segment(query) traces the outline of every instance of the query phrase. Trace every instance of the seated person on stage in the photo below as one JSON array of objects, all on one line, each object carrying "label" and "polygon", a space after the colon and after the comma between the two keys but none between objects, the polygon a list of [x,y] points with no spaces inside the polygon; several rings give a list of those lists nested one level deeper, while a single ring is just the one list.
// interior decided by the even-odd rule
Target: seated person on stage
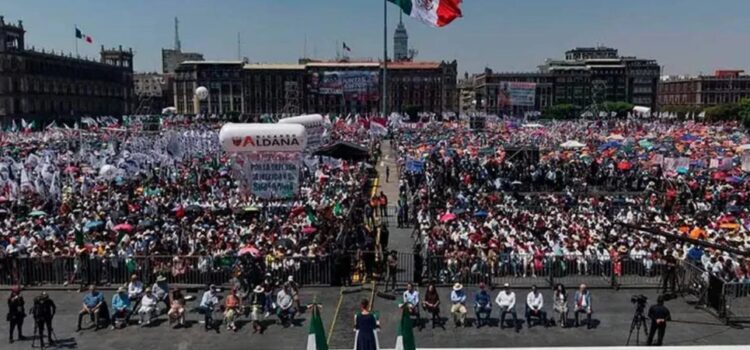
[{"label": "seated person on stage", "polygon": [[278,292],[276,301],[278,306],[277,311],[277,315],[282,323],[285,327],[293,323],[296,312],[296,310],[294,307],[294,301],[288,284],[285,284],[282,289]]},{"label": "seated person on stage", "polygon": [[171,299],[172,301],[171,306],[168,312],[168,317],[171,324],[176,322],[177,325],[184,326],[185,324],[185,298],[180,290],[175,290],[172,295]]},{"label": "seated person on stage", "polygon": [[150,324],[152,320],[156,315],[157,309],[157,298],[152,292],[151,288],[146,288],[141,300],[140,306],[138,310],[139,320],[139,324],[142,326],[146,326]]},{"label": "seated person on stage", "polygon": [[240,299],[237,295],[237,289],[233,288],[230,294],[226,297],[225,303],[224,318],[227,325],[227,330],[237,331],[237,328],[235,322],[237,315],[239,315],[241,311],[241,303]]},{"label": "seated person on stage", "polygon": [[587,328],[590,329],[592,328],[592,324],[591,320],[592,316],[591,293],[590,292],[585,284],[581,284],[579,290],[575,292],[574,304],[574,308],[575,326],[579,327],[579,313],[585,313],[587,318]]},{"label": "seated person on stage", "polygon": [[434,285],[431,282],[428,286],[423,303],[424,310],[432,315],[433,328],[441,322],[440,317],[440,300],[439,295]]},{"label": "seated person on stage", "polygon": [[126,287],[119,287],[116,294],[112,298],[112,316],[111,329],[115,329],[119,326],[127,326],[131,315],[131,301],[125,288]]},{"label": "seated person on stage", "polygon": [[169,288],[167,282],[167,278],[161,275],[157,277],[156,282],[152,287],[152,292],[158,303],[159,302],[163,302],[167,311],[171,306],[170,297],[170,293]]},{"label": "seated person on stage", "polygon": [[484,283],[480,283],[479,288],[481,289],[476,293],[475,298],[474,309],[477,321],[477,328],[479,328],[483,325],[488,323],[492,308],[491,298],[487,291]]},{"label": "seated person on stage", "polygon": [[547,322],[546,313],[543,309],[543,298],[542,294],[538,291],[536,285],[533,285],[531,292],[527,296],[525,316],[529,328],[531,328],[531,317],[537,317],[542,323],[547,328]]},{"label": "seated person on stage", "polygon": [[204,315],[204,325],[206,330],[212,329],[213,325],[213,320],[212,315],[215,307],[218,303],[218,298],[216,292],[216,286],[212,284],[208,288],[204,293],[201,300],[200,304],[198,308],[199,312]]},{"label": "seated person on stage", "polygon": [[410,315],[416,316],[417,320],[420,324],[420,329],[423,325],[418,321],[421,319],[419,309],[419,304],[420,300],[419,291],[414,288],[412,283],[407,284],[407,290],[403,294],[403,301],[404,307],[408,308],[408,311]]},{"label": "seated person on stage", "polygon": [[463,290],[463,286],[459,283],[457,283],[453,286],[453,290],[451,293],[451,300],[452,304],[451,309],[451,313],[456,327],[463,326],[465,321],[467,310],[465,306],[466,300],[466,295]]},{"label": "seated person on stage", "polygon": [[511,314],[513,323],[513,328],[515,328],[516,332],[520,331],[517,321],[517,315],[515,309],[515,293],[511,291],[508,283],[504,283],[504,287],[502,292],[501,290],[495,300],[498,305],[500,309],[500,323],[501,329],[505,329],[505,318],[506,314]]},{"label": "seated person on stage", "polygon": [[91,319],[95,326],[95,330],[99,330],[99,320],[102,315],[102,311],[104,304],[104,297],[102,293],[98,291],[94,285],[89,286],[89,292],[84,296],[82,309],[79,313],[77,327],[77,331],[81,331],[81,323],[84,315],[90,315]]}]

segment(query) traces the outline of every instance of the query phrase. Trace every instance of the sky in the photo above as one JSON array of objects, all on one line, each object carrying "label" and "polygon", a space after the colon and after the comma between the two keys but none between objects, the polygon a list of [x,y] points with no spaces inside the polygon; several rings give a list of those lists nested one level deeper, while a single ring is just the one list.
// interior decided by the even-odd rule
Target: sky
[{"label": "sky", "polygon": [[[533,70],[547,58],[562,58],[567,49],[601,44],[619,49],[622,55],[656,59],[663,68],[663,74],[689,74],[710,73],[717,69],[750,69],[750,17],[750,0],[465,0],[462,6],[463,16],[444,28],[432,28],[405,16],[404,21],[410,37],[409,47],[419,51],[418,60],[458,60],[459,72],[479,73],[487,66],[495,71],[513,72]],[[8,23],[22,19],[27,32],[26,46],[75,52],[74,26],[93,37],[94,45],[79,42],[79,54],[97,58],[100,45],[132,47],[136,54],[134,61],[136,71],[161,71],[160,49],[174,47],[173,17],[179,17],[183,51],[202,52],[207,59],[237,59],[237,32],[241,33],[241,55],[253,62],[293,63],[303,56],[324,59],[335,58],[337,49],[344,41],[352,49],[351,58],[380,58],[383,52],[383,0],[36,0],[1,0],[0,12]],[[388,4],[388,51],[392,51],[392,35],[398,20],[399,9],[394,5]]]}]

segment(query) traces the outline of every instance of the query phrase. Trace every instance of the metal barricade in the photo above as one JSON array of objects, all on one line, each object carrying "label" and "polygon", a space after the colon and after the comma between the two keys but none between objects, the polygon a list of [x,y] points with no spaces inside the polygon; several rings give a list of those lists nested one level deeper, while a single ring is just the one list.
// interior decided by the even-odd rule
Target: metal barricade
[{"label": "metal barricade", "polygon": [[722,296],[722,308],[719,312],[724,318],[727,323],[746,322],[750,322],[750,282],[726,282],[723,287]]}]

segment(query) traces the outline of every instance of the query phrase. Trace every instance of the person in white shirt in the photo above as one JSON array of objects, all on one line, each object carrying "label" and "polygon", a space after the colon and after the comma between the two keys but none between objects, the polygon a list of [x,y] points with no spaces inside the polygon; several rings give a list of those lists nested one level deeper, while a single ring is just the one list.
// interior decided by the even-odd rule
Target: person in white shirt
[{"label": "person in white shirt", "polygon": [[467,310],[465,306],[466,300],[466,295],[463,290],[463,286],[459,283],[455,283],[453,287],[453,291],[451,293],[451,301],[452,305],[450,310],[456,327],[463,326],[465,321]]},{"label": "person in white shirt", "polygon": [[142,326],[146,326],[150,324],[153,318],[156,314],[156,310],[157,300],[155,296],[151,293],[151,288],[146,288],[145,292],[142,297],[140,307],[138,310],[139,317],[140,319],[139,324]]},{"label": "person in white shirt", "polygon": [[418,322],[421,330],[423,328],[423,324],[421,321],[421,316],[419,311],[419,307],[420,301],[419,291],[415,289],[412,283],[407,283],[407,290],[403,294],[403,301],[404,307],[408,308],[409,314],[417,317],[417,322]]},{"label": "person in white shirt", "polygon": [[215,307],[218,303],[218,298],[216,294],[216,289],[215,285],[210,285],[203,295],[198,309],[200,313],[204,314],[204,326],[206,331],[214,327],[212,315]]},{"label": "person in white shirt", "polygon": [[546,313],[543,309],[543,297],[541,293],[537,289],[536,285],[533,285],[530,293],[527,295],[525,316],[527,323],[528,327],[531,328],[531,317],[537,317],[542,323],[547,328],[547,322]]},{"label": "person in white shirt", "polygon": [[143,289],[144,287],[142,282],[138,279],[137,275],[133,274],[128,285],[128,296],[131,302],[137,302],[140,298],[143,293]]},{"label": "person in white shirt", "polygon": [[506,314],[510,313],[512,317],[513,322],[513,326],[516,330],[516,333],[520,331],[517,321],[517,315],[515,309],[515,292],[510,291],[510,287],[508,283],[505,283],[502,291],[498,295],[495,300],[500,309],[500,323],[501,329],[505,329],[505,318]]}]

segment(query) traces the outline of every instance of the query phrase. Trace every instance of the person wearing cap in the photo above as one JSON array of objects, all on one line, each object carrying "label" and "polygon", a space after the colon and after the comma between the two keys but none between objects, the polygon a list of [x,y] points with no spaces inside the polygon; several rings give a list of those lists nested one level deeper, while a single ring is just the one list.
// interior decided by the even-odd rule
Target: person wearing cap
[{"label": "person wearing cap", "polygon": [[44,330],[46,326],[47,332],[48,344],[54,344],[52,333],[53,333],[52,325],[52,321],[56,312],[56,306],[47,293],[43,291],[39,296],[34,299],[34,303],[30,312],[33,315],[37,330],[37,334],[39,337],[41,348],[44,348]]},{"label": "person wearing cap", "polygon": [[587,320],[587,328],[590,329],[592,328],[592,324],[591,320],[592,316],[591,293],[590,292],[585,284],[581,284],[578,291],[576,291],[574,300],[575,306],[574,311],[575,323],[575,327],[579,327],[579,314],[582,313],[586,314]]},{"label": "person wearing cap", "polygon": [[492,309],[491,297],[486,290],[486,285],[482,282],[479,286],[479,290],[475,296],[474,310],[476,317],[477,323],[476,325],[478,329],[484,324],[488,324]]},{"label": "person wearing cap", "polygon": [[500,325],[501,329],[505,329],[505,318],[508,313],[512,316],[513,326],[518,333],[521,329],[518,327],[517,316],[515,309],[516,298],[515,297],[515,293],[511,291],[508,283],[504,283],[503,290],[499,292],[495,300],[500,309]]},{"label": "person wearing cap", "polygon": [[261,322],[263,315],[263,310],[265,302],[265,295],[263,286],[258,285],[254,288],[250,299],[250,303],[251,309],[250,316],[253,326],[253,333],[263,333],[264,329]]},{"label": "person wearing cap", "polygon": [[300,288],[298,283],[294,281],[293,275],[289,275],[287,280],[287,284],[289,284],[291,294],[292,294],[296,308],[300,313],[304,313],[306,308],[302,307],[300,300],[299,294]]},{"label": "person wearing cap", "polygon": [[467,296],[463,290],[463,286],[459,283],[455,283],[453,287],[451,294],[451,300],[452,304],[451,309],[451,313],[456,327],[464,326],[467,310],[465,305]]},{"label": "person wearing cap", "polygon": [[97,290],[96,286],[90,284],[89,291],[84,297],[83,302],[83,307],[78,316],[77,331],[81,331],[81,323],[84,315],[90,315],[91,319],[95,326],[95,331],[99,329],[99,319],[105,303],[103,294]]},{"label": "person wearing cap", "polygon": [[294,307],[293,299],[291,295],[290,288],[288,284],[284,284],[283,288],[278,292],[276,300],[277,302],[277,314],[283,326],[287,327],[290,324],[294,325],[294,318],[296,313],[296,309]]},{"label": "person wearing cap", "polygon": [[131,314],[130,310],[131,302],[125,287],[119,287],[116,294],[112,298],[112,312],[111,329],[117,328],[118,322],[120,320],[125,320],[119,324],[126,326],[127,325]]},{"label": "person wearing cap", "polygon": [[152,293],[152,288],[147,287],[141,299],[140,306],[138,310],[139,320],[139,325],[144,326],[148,326],[156,315],[158,300],[156,296]]},{"label": "person wearing cap", "polygon": [[6,317],[10,324],[9,333],[9,342],[14,343],[13,334],[14,330],[17,329],[18,336],[18,340],[23,340],[27,339],[23,335],[22,329],[23,321],[26,316],[25,309],[25,302],[20,293],[20,286],[13,286],[7,301],[8,309],[8,313]]},{"label": "person wearing cap", "polygon": [[235,322],[236,317],[241,311],[242,306],[240,298],[237,295],[237,288],[232,288],[231,292],[226,298],[224,308],[224,320],[227,325],[227,330],[231,330],[236,332],[237,328]]},{"label": "person wearing cap", "polygon": [[533,285],[531,290],[532,291],[528,293],[526,303],[525,316],[527,323],[528,327],[531,328],[531,317],[535,317],[539,318],[544,326],[547,327],[547,322],[546,313],[543,309],[543,296],[538,290],[536,285]]},{"label": "person wearing cap", "polygon": [[199,312],[204,315],[204,326],[206,330],[213,328],[213,321],[212,314],[215,307],[218,303],[218,298],[216,294],[216,286],[212,284],[208,288],[204,293],[198,308]]},{"label": "person wearing cap", "polygon": [[156,298],[157,302],[163,302],[168,310],[171,306],[169,287],[167,282],[167,278],[163,275],[159,275],[151,289],[153,294]]}]

